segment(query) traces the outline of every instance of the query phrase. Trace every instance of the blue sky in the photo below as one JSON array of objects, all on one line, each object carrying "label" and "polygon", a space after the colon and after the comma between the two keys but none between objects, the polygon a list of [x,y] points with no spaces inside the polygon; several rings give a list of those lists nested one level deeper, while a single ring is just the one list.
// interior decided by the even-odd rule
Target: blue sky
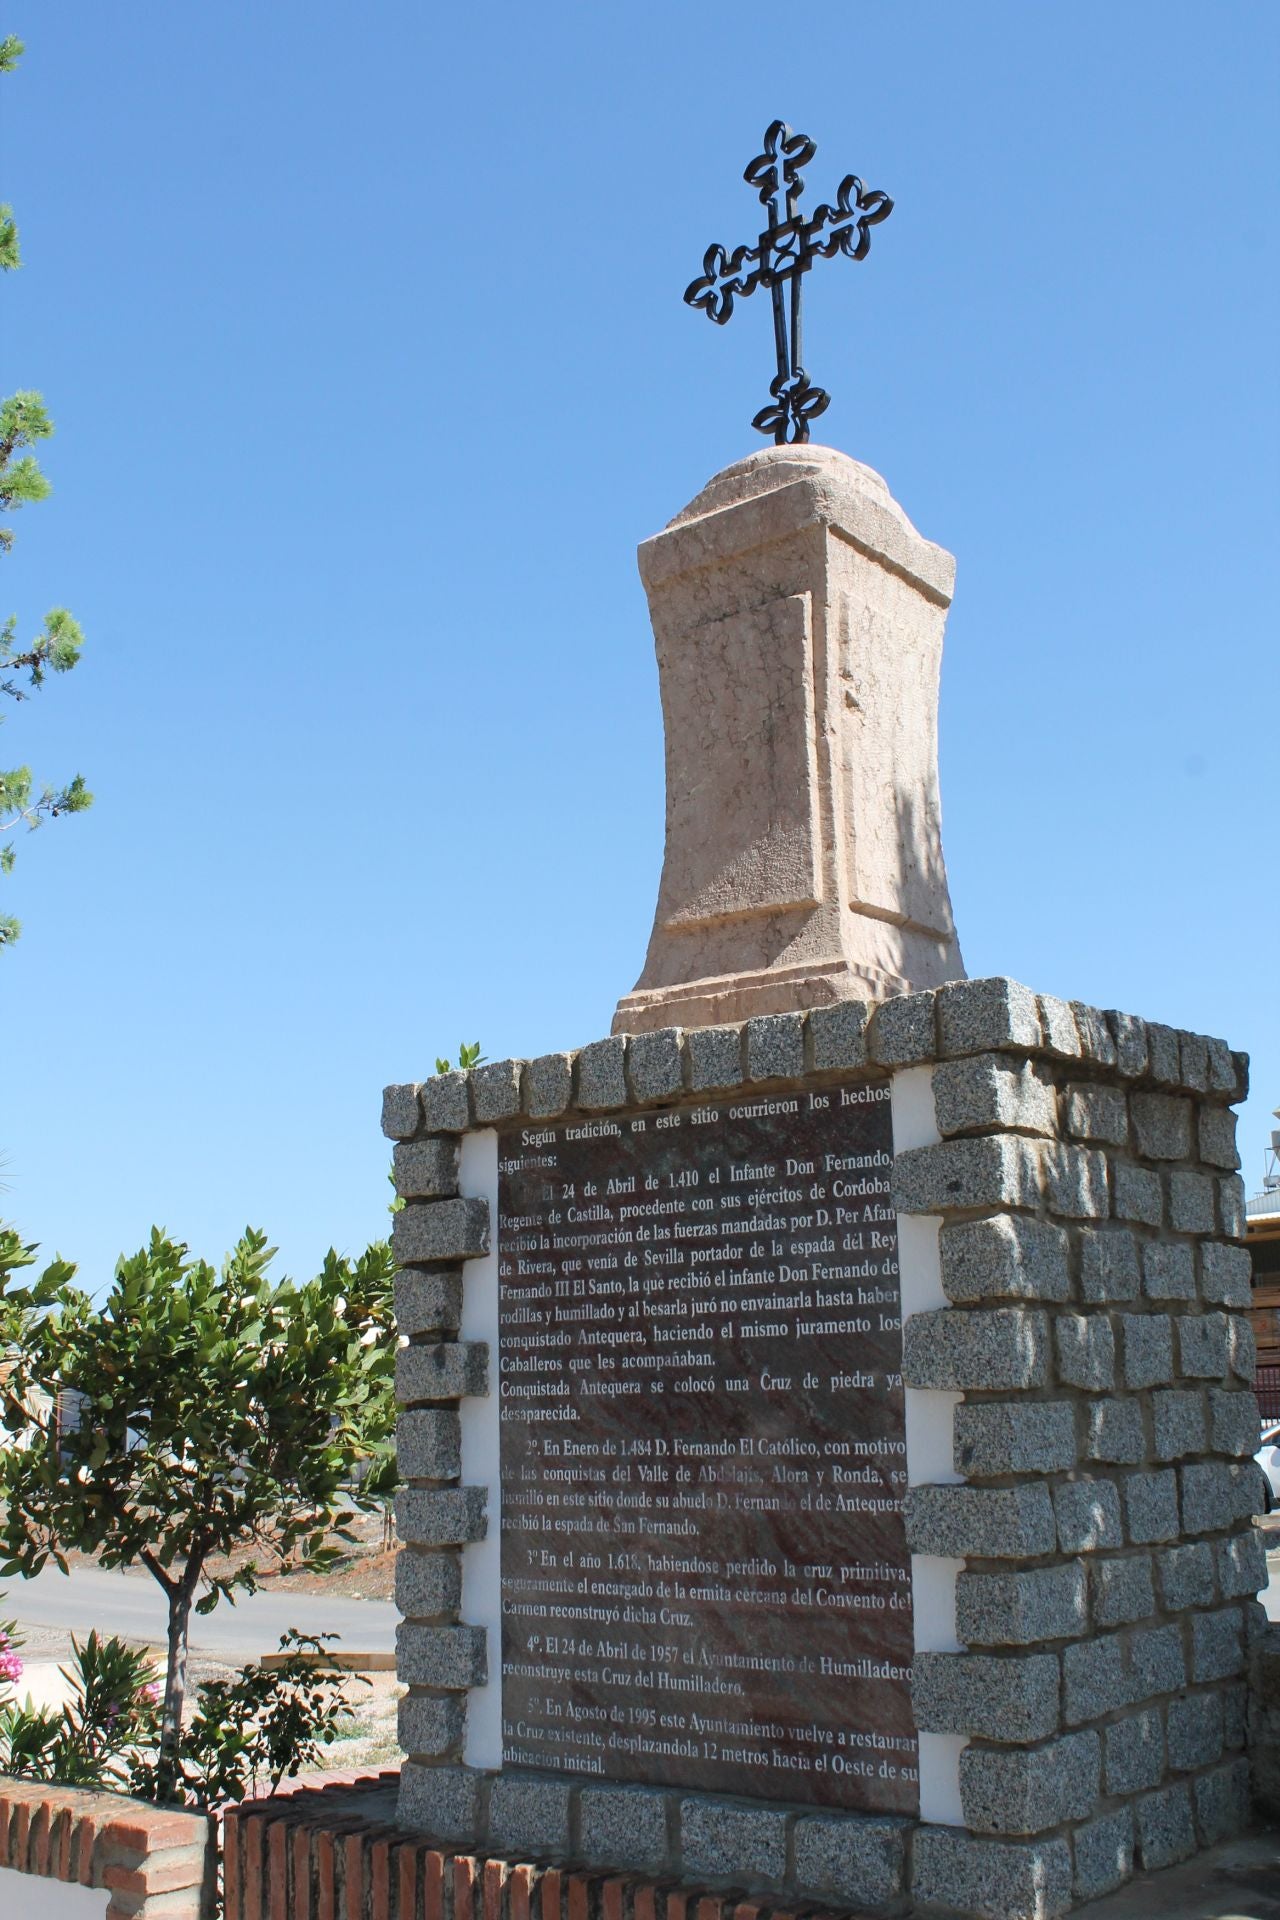
[{"label": "blue sky", "polygon": [[29,625],[51,603],[71,606],[89,634],[81,667],[7,720],[3,757],[89,778],[96,808],[25,841],[4,898],[26,929],[4,965],[6,1208],[27,1234],[79,1261],[91,1286],[157,1221],[215,1257],[248,1220],[268,1228],[295,1273],[386,1226],[379,1090],[474,1037],[496,1058],[598,1038],[642,965],[663,846],[661,729],[652,645],[633,552],[721,466],[761,445],[748,424],[769,380],[768,313],[757,297],[718,330],[680,303],[708,242],[751,238],[757,205],[739,175],[775,115],[817,139],[811,201],[852,170],[897,201],[865,264],[821,263],[808,289],[807,364],[834,396],[820,436],[879,470],[921,530],[959,555],[940,712],[945,842],[967,967],[1226,1036],[1256,1062],[1243,1139],[1251,1188],[1280,1088],[1276,893],[1276,9],[1270,4],[839,4],[692,4],[338,8],[328,0],[128,8],[53,0],[11,18],[30,51],[0,92],[5,193],[20,213],[27,266],[3,285],[2,386],[41,388],[60,429],[47,457],[55,497],[21,516],[1,603]]}]

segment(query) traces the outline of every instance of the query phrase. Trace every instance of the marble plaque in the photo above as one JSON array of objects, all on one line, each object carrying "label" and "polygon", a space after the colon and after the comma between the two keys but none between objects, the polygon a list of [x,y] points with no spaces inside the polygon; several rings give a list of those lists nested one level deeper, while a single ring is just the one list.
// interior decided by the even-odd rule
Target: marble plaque
[{"label": "marble plaque", "polygon": [[908,1687],[912,1650],[910,1569],[900,1512],[906,1469],[896,1222],[890,1204],[891,1120],[888,1081],[750,1095],[638,1114],[522,1127],[501,1139],[499,1224],[504,1764],[833,1807],[913,1813],[918,1809],[917,1754]]}]

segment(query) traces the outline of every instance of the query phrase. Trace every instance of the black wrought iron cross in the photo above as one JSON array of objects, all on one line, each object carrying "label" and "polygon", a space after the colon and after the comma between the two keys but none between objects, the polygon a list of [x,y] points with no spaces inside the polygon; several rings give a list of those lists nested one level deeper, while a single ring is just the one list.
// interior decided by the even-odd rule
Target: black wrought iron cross
[{"label": "black wrought iron cross", "polygon": [[859,261],[869,252],[871,227],[889,216],[894,202],[882,191],[867,191],[858,177],[850,174],[841,182],[834,205],[824,202],[807,222],[797,215],[797,202],[804,189],[802,170],[816,155],[816,143],[777,120],[766,131],[763,150],[743,172],[767,209],[769,224],[754,247],[739,247],[730,254],[717,243],[706,249],[702,274],[684,293],[686,303],[703,309],[719,325],[731,317],[735,297],[746,297],[760,284],[771,291],[777,372],[770,386],[771,402],[754,416],[752,425],[781,444],[808,442],[810,422],[828,407],[830,394],[811,383],[802,363],[802,282],[814,259],[839,253]]}]

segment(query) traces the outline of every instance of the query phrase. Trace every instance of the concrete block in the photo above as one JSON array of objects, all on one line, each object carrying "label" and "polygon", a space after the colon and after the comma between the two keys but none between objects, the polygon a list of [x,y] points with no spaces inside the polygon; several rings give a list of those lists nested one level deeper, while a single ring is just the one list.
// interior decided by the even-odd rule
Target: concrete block
[{"label": "concrete block", "polygon": [[696,1092],[724,1091],[740,1086],[743,1078],[742,1053],[742,1029],[735,1025],[690,1030],[685,1033],[684,1040],[691,1089]]},{"label": "concrete block", "polygon": [[1172,1865],[1191,1856],[1196,1847],[1190,1790],[1186,1783],[1178,1783],[1137,1800],[1134,1807],[1138,1860],[1148,1873]]},{"label": "concrete block", "polygon": [[1021,1646],[1080,1636],[1088,1630],[1088,1609],[1085,1573],[1081,1563],[1071,1562],[1025,1571],[996,1574],[961,1572],[956,1579],[956,1637],[965,1645],[1006,1645]]},{"label": "concrete block", "polygon": [[992,1135],[944,1142],[938,1145],[911,1149],[896,1156],[893,1178],[894,1207],[900,1213],[942,1213],[998,1207],[1035,1206],[1039,1198],[1039,1144],[1016,1135]]},{"label": "concrete block", "polygon": [[1147,1022],[1148,1060],[1148,1077],[1158,1085],[1170,1088],[1179,1088],[1182,1084],[1179,1042],[1176,1031],[1166,1025]]},{"label": "concrete block", "polygon": [[468,1396],[485,1396],[488,1392],[489,1347],[487,1342],[442,1342],[423,1345],[412,1345],[398,1350],[395,1365],[396,1399],[406,1405],[454,1400]]},{"label": "concrete block", "polygon": [[884,1067],[898,1067],[932,1062],[937,1057],[935,991],[892,997],[873,1008],[867,1028],[867,1044],[871,1060]]},{"label": "concrete block", "polygon": [[1066,1647],[1062,1655],[1063,1691],[1063,1719],[1066,1727],[1074,1727],[1095,1720],[1132,1704],[1135,1697],[1132,1677],[1126,1669],[1123,1652],[1123,1634],[1113,1633]]},{"label": "concrete block", "polygon": [[1206,1092],[1208,1087],[1208,1055],[1207,1042],[1204,1036],[1182,1031],[1178,1032],[1181,1080],[1184,1087],[1197,1092]]},{"label": "concrete block", "polygon": [[1173,1377],[1173,1345],[1172,1324],[1168,1316],[1156,1314],[1146,1315],[1123,1314],[1118,1316],[1122,1343],[1124,1382],[1128,1387],[1138,1389],[1169,1384]]},{"label": "concrete block", "polygon": [[1046,1197],[1051,1212],[1069,1219],[1106,1219],[1110,1213],[1110,1200],[1107,1157],[1104,1151],[1054,1141],[1044,1149],[1043,1170]]},{"label": "concrete block", "polygon": [[490,1790],[488,1838],[493,1851],[533,1860],[565,1857],[570,1847],[570,1823],[573,1783],[547,1774],[527,1775],[505,1771],[494,1779]]},{"label": "concrete block", "polygon": [[453,1070],[444,1074],[433,1076],[421,1085],[419,1092],[423,1112],[424,1130],[429,1133],[463,1133],[471,1126],[468,1073],[458,1070]]},{"label": "concrete block", "polygon": [[950,982],[937,992],[940,1055],[948,1057],[1004,1050],[1033,1051],[1039,1047],[1043,1037],[1036,995],[1018,983],[1002,977]]},{"label": "concrete block", "polygon": [[998,1391],[1044,1385],[1049,1376],[1049,1317],[1041,1311],[1017,1307],[989,1309],[941,1309],[908,1317],[903,1331],[902,1378],[908,1386],[925,1389]]},{"label": "concrete block", "polygon": [[1194,1535],[1230,1529],[1262,1510],[1264,1503],[1260,1468],[1252,1460],[1245,1462],[1188,1464],[1180,1468],[1183,1533]]},{"label": "concrete block", "polygon": [[1214,1763],[1221,1757],[1223,1745],[1223,1714],[1221,1696],[1215,1691],[1204,1691],[1169,1701],[1166,1718],[1169,1767],[1174,1772],[1189,1772]]},{"label": "concrete block", "polygon": [[462,1270],[460,1266],[427,1270],[403,1269],[394,1275],[394,1309],[398,1332],[408,1338],[430,1332],[456,1332],[460,1327],[462,1307]]},{"label": "concrete block", "polygon": [[460,1149],[458,1136],[439,1136],[416,1141],[398,1143],[393,1152],[393,1177],[397,1195],[406,1200],[431,1200],[457,1196]]},{"label": "concrete block", "polygon": [[1240,1757],[1203,1775],[1192,1782],[1196,1816],[1202,1845],[1206,1847],[1216,1846],[1242,1833],[1250,1824],[1252,1811],[1249,1761]]},{"label": "concrete block", "polygon": [[1246,1248],[1213,1240],[1203,1242],[1200,1248],[1201,1291],[1204,1301],[1231,1309],[1248,1309],[1251,1301],[1251,1258]]},{"label": "concrete block", "polygon": [[658,1873],[670,1870],[671,1860],[667,1824],[668,1795],[656,1789],[622,1786],[591,1786],[582,1788],[579,1805],[580,1853],[590,1863],[605,1863],[614,1869]]},{"label": "concrete block", "polygon": [[396,1459],[401,1480],[447,1480],[457,1477],[461,1471],[461,1425],[458,1412],[452,1407],[435,1407],[403,1413],[398,1417],[396,1428]]},{"label": "concrete block", "polygon": [[1195,1260],[1192,1248],[1182,1243],[1148,1242],[1143,1245],[1142,1258],[1144,1290],[1149,1298],[1161,1300],[1192,1300],[1196,1298]]},{"label": "concrete block", "polygon": [[628,1098],[625,1075],[625,1036],[616,1035],[585,1046],[575,1057],[576,1105],[587,1113],[621,1108],[627,1105]]},{"label": "concrete block", "polygon": [[402,1541],[408,1545],[435,1547],[463,1545],[484,1539],[487,1531],[487,1488],[463,1487],[428,1491],[403,1490],[396,1495],[395,1508],[397,1530]]},{"label": "concrete block", "polygon": [[1124,1477],[1123,1487],[1127,1527],[1130,1541],[1140,1545],[1177,1541],[1180,1531],[1176,1476],[1172,1468],[1152,1472],[1132,1473]]},{"label": "concrete block", "polygon": [[489,1202],[482,1198],[456,1198],[447,1200],[409,1203],[394,1216],[391,1237],[392,1252],[399,1265],[450,1263],[483,1256],[490,1250]]},{"label": "concrete block", "polygon": [[1182,1612],[1193,1607],[1203,1607],[1211,1605],[1216,1595],[1212,1547],[1206,1543],[1194,1542],[1172,1548],[1155,1556],[1163,1604],[1169,1612]]},{"label": "concrete block", "polygon": [[1169,1223],[1175,1231],[1195,1235],[1211,1235],[1216,1226],[1215,1183],[1211,1176],[1191,1171],[1175,1170],[1169,1174]]},{"label": "concrete block", "polygon": [[1136,1167],[1122,1162],[1114,1162],[1112,1169],[1114,1214],[1118,1219],[1158,1227],[1162,1224],[1164,1205],[1163,1188],[1160,1175],[1153,1170]]},{"label": "concrete block", "polygon": [[1079,1228],[1077,1236],[1081,1296],[1086,1303],[1096,1304],[1134,1300],[1141,1292],[1141,1283],[1137,1242],[1131,1230],[1125,1227]]},{"label": "concrete block", "polygon": [[1129,1398],[1104,1398],[1087,1404],[1085,1410],[1087,1425],[1086,1453],[1089,1459],[1115,1465],[1134,1465],[1142,1461],[1147,1451],[1140,1400]]},{"label": "concrete block", "polygon": [[1138,1151],[1146,1159],[1181,1161],[1191,1157],[1193,1132],[1193,1108],[1191,1100],[1162,1093],[1150,1092],[1135,1092],[1130,1099],[1134,1140]]},{"label": "concrete block", "polygon": [[1204,1163],[1231,1171],[1237,1170],[1241,1164],[1236,1142],[1236,1116],[1229,1108],[1220,1106],[1201,1106],[1198,1112],[1198,1134],[1199,1156]]},{"label": "concrete block", "polygon": [[1159,1709],[1147,1707],[1114,1722],[1104,1729],[1104,1766],[1106,1790],[1109,1795],[1127,1795],[1147,1790],[1158,1785],[1165,1772],[1165,1752],[1163,1722]]},{"label": "concrete block", "polygon": [[1115,1042],[1105,1014],[1101,1011],[1074,1000],[1071,1005],[1081,1043],[1082,1058],[1106,1068],[1114,1068],[1117,1063]]},{"label": "concrete block", "polygon": [[410,1759],[402,1764],[397,1809],[398,1825],[430,1836],[435,1844],[473,1845],[483,1832],[488,1776],[470,1768],[420,1764]]},{"label": "concrete block", "polygon": [[384,1089],[381,1124],[384,1135],[395,1140],[410,1140],[422,1126],[422,1112],[419,1096],[419,1085],[413,1083],[388,1086]]},{"label": "concrete block", "polygon": [[1050,1473],[1075,1466],[1078,1453],[1074,1409],[1070,1401],[1014,1401],[1006,1402],[969,1402],[956,1406],[953,1427],[953,1455],[956,1471],[968,1479],[1019,1473]]},{"label": "concrete block", "polygon": [[1098,1628],[1114,1628],[1145,1618],[1156,1610],[1150,1558],[1144,1554],[1094,1560],[1090,1565],[1090,1585],[1094,1622]]},{"label": "concrete block", "polygon": [[455,1552],[439,1550],[420,1551],[404,1546],[396,1556],[394,1598],[399,1612],[407,1618],[436,1619],[456,1614],[460,1602],[461,1586],[461,1556]]},{"label": "concrete block", "polygon": [[1255,1454],[1260,1443],[1260,1417],[1256,1395],[1247,1389],[1210,1387],[1208,1394],[1212,1451],[1238,1456]]},{"label": "concrete block", "polygon": [[1204,1402],[1201,1393],[1193,1390],[1161,1390],[1153,1393],[1151,1398],[1154,1450],[1160,1460],[1169,1461],[1204,1452],[1207,1444]]},{"label": "concrete block", "polygon": [[1138,1702],[1181,1690],[1185,1686],[1187,1677],[1181,1626],[1174,1624],[1137,1630],[1131,1636],[1129,1655],[1134,1700]]},{"label": "concrete block", "polygon": [[397,1714],[398,1744],[405,1754],[421,1758],[459,1758],[465,1733],[466,1715],[466,1697],[459,1694],[410,1694],[400,1697]]},{"label": "concrete block", "polygon": [[1227,1316],[1219,1312],[1212,1311],[1197,1315],[1186,1315],[1177,1320],[1180,1369],[1184,1377],[1220,1380],[1228,1374]]},{"label": "concrete block", "polygon": [[1237,1071],[1232,1053],[1226,1042],[1219,1038],[1206,1036],[1206,1050],[1209,1093],[1234,1099],[1239,1092]]},{"label": "concrete block", "polygon": [[1149,1056],[1146,1023],[1138,1017],[1113,1010],[1107,1010],[1106,1018],[1116,1051],[1116,1070],[1124,1079],[1131,1080],[1142,1078],[1147,1073]]},{"label": "concrete block", "polygon": [[831,1006],[811,1010],[806,1017],[809,1059],[813,1072],[823,1072],[864,1067],[868,1063],[867,1026],[869,1011],[867,1004],[859,1001],[844,1001]]},{"label": "concrete block", "polygon": [[1027,1749],[968,1746],[961,1750],[959,1762],[960,1797],[966,1825],[973,1831],[1017,1835],[1037,1834],[1067,1821],[1087,1818],[1100,1794],[1101,1744],[1096,1732],[1080,1732],[1057,1737],[1038,1747]]},{"label": "concrete block", "polygon": [[1113,1389],[1115,1377],[1115,1345],[1113,1329],[1109,1318],[1102,1314],[1080,1315],[1063,1314],[1056,1317],[1054,1322],[1057,1374],[1063,1384],[1094,1392],[1105,1392]]},{"label": "concrete block", "polygon": [[1222,1234],[1230,1241],[1243,1242],[1246,1234],[1246,1195],[1243,1181],[1238,1174],[1216,1180],[1218,1211]]},{"label": "concrete block", "polygon": [[677,1097],[683,1089],[683,1058],[681,1029],[673,1027],[628,1037],[626,1048],[627,1076],[634,1102],[641,1105]]},{"label": "concrete block", "polygon": [[983,1054],[944,1061],[934,1069],[932,1081],[938,1130],[945,1137],[996,1129],[1055,1136],[1057,1131],[1056,1097],[1052,1085],[1028,1062],[997,1054]]},{"label": "concrete block", "polygon": [[947,1485],[908,1488],[903,1502],[907,1541],[913,1552],[951,1557],[1016,1558],[1036,1556],[1054,1551],[1054,1525],[1050,1497],[1044,1485],[1030,1484],[994,1489]]},{"label": "concrete block", "polygon": [[1192,1619],[1191,1678],[1198,1684],[1235,1678],[1244,1671],[1246,1662],[1242,1616],[1238,1606],[1194,1615]]},{"label": "concrete block", "polygon": [[746,1024],[747,1081],[755,1083],[777,1079],[794,1079],[804,1074],[804,1016],[800,1011],[752,1017]]},{"label": "concrete block", "polygon": [[1107,1479],[1065,1481],[1054,1487],[1052,1497],[1057,1530],[1058,1544],[1062,1552],[1070,1554],[1122,1546],[1123,1540],[1119,1495],[1113,1482]]},{"label": "concrete block", "polygon": [[1066,1060],[1080,1059],[1081,1044],[1071,1007],[1067,1002],[1050,995],[1039,995],[1038,1006],[1042,1030],[1042,1050],[1054,1057]]},{"label": "concrete block", "polygon": [[397,1675],[402,1684],[457,1691],[485,1684],[488,1676],[487,1635],[483,1628],[466,1625],[434,1626],[402,1621],[397,1628]]},{"label": "concrete block", "polygon": [[1069,1084],[1064,1091],[1064,1131],[1076,1140],[1123,1147],[1128,1141],[1128,1116],[1126,1095],[1123,1090],[1089,1082]]},{"label": "concrete block", "polygon": [[680,1802],[680,1820],[683,1874],[687,1877],[730,1878],[753,1875],[779,1882],[786,1873],[788,1815],[762,1806],[751,1808],[689,1797]]},{"label": "concrete block", "polygon": [[1071,1294],[1067,1234],[1062,1228],[1021,1215],[1003,1213],[979,1220],[946,1223],[939,1235],[942,1284],[948,1299],[960,1305],[983,1299],[1020,1299],[1062,1302]]},{"label": "concrete block", "polygon": [[523,1103],[525,1115],[533,1119],[554,1119],[566,1114],[572,1103],[572,1091],[574,1054],[567,1052],[554,1052],[526,1062],[523,1078]]},{"label": "concrete block", "polygon": [[917,1653],[913,1669],[912,1698],[917,1727],[924,1732],[959,1733],[1011,1742],[1033,1742],[1059,1731],[1059,1662],[1056,1655],[1035,1652],[1012,1655]]},{"label": "concrete block", "polygon": [[1069,1910],[1072,1900],[1072,1871],[1069,1847],[1064,1839],[1041,1839],[1022,1843],[975,1837],[957,1828],[923,1826],[916,1831],[912,1852],[912,1894],[919,1907],[934,1906],[981,1920],[1055,1920]]},{"label": "concrete block", "polygon": [[1082,1902],[1093,1901],[1117,1889],[1133,1876],[1134,1864],[1134,1829],[1132,1811],[1126,1807],[1092,1820],[1077,1828],[1072,1837],[1075,1870],[1074,1889],[1076,1900]]},{"label": "concrete block", "polygon": [[895,1899],[903,1892],[906,1871],[904,1839],[911,1823],[885,1816],[843,1815],[811,1815],[797,1819],[794,1830],[795,1879],[800,1890],[809,1897],[823,1896],[843,1906],[876,1906]]},{"label": "concrete block", "polygon": [[478,1128],[516,1117],[521,1111],[521,1080],[524,1061],[505,1058],[473,1068],[470,1075],[473,1122]]}]

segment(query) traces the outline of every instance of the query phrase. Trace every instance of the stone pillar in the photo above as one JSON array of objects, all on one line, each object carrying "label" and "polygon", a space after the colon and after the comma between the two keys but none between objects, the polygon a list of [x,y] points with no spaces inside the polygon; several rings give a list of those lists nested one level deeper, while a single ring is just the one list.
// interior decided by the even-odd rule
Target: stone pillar
[{"label": "stone pillar", "polygon": [[618,1003],[614,1032],[710,1025],[852,999],[879,999],[963,977],[942,852],[937,770],[937,702],[943,630],[954,578],[953,557],[917,533],[879,475],[829,447],[772,447],[724,470],[638,555],[655,633],[665,722],[667,805],[665,860],[647,962],[636,988]]}]

